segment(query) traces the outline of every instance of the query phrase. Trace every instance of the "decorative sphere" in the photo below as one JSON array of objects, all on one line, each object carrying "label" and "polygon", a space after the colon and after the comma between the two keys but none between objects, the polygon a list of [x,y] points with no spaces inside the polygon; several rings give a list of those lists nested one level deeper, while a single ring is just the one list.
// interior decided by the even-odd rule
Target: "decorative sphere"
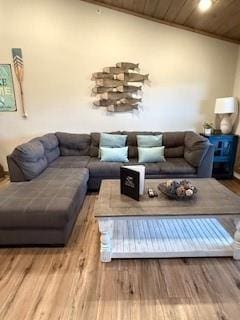
[{"label": "decorative sphere", "polygon": [[189,189],[187,189],[185,193],[186,193],[186,196],[191,197],[193,194],[193,190]]},{"label": "decorative sphere", "polygon": [[176,191],[177,196],[185,196],[185,188],[182,186],[181,186],[177,188]]},{"label": "decorative sphere", "polygon": [[167,180],[166,185],[167,188],[171,188],[173,184],[174,181],[172,180]]}]

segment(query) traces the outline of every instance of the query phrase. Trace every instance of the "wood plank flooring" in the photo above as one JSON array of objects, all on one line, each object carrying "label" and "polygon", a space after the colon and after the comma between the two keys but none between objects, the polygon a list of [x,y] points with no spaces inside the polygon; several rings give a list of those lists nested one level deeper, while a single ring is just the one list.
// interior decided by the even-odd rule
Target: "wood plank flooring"
[{"label": "wood plank flooring", "polygon": [[[99,237],[97,225],[93,217],[93,207],[96,200],[96,194],[91,194],[86,197],[85,202],[69,243],[66,248],[40,248],[0,249],[0,320],[9,320],[61,319],[68,320],[159,320],[180,320],[184,319],[197,320],[240,320],[240,261],[235,261],[230,258],[215,258],[115,260],[108,264],[101,263],[99,259]],[[235,180],[222,182],[232,190],[240,194],[240,183]],[[225,221],[229,231],[233,231],[231,221]]]}]

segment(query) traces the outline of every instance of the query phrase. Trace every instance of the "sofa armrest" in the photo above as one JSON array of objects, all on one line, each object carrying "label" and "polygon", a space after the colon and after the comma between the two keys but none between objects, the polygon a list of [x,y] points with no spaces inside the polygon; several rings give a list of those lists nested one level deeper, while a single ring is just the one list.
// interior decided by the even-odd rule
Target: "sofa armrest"
[{"label": "sofa armrest", "polygon": [[213,145],[209,143],[209,144],[207,152],[202,160],[200,165],[197,170],[197,174],[198,178],[208,178],[212,176],[213,163],[214,155],[214,145]]},{"label": "sofa armrest", "polygon": [[8,169],[11,183],[12,182],[22,182],[26,181],[26,180],[22,171],[15,161],[14,160],[11,155],[8,155],[7,157]]},{"label": "sofa armrest", "polygon": [[207,152],[210,144],[208,139],[194,132],[186,132],[184,140],[184,157],[187,162],[194,167],[197,168],[201,165],[201,163]]}]

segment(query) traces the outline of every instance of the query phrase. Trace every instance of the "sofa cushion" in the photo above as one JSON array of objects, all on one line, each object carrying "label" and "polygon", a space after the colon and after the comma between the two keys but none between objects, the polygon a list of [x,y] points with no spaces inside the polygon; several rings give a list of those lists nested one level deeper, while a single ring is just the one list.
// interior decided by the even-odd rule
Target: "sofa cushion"
[{"label": "sofa cushion", "polygon": [[87,156],[89,155],[90,143],[90,135],[86,134],[75,134],[69,133],[57,132],[56,135],[59,141],[60,152],[62,156]]},{"label": "sofa cushion", "polygon": [[[101,133],[94,132],[90,134],[91,139],[90,152],[90,156],[93,157],[98,157],[99,155],[99,151],[100,139]],[[121,133],[121,131],[117,131],[115,132],[109,132],[109,134],[115,134],[120,135]]]},{"label": "sofa cushion", "polygon": [[10,183],[8,187],[0,189],[0,222],[1,228],[63,228],[66,224],[73,217],[81,192],[85,192],[88,179],[88,169],[71,169],[48,168],[37,178],[29,182]]},{"label": "sofa cushion", "polygon": [[138,152],[137,135],[159,135],[162,133],[160,132],[153,132],[135,131],[124,131],[121,133],[128,136],[127,140],[127,144],[129,148],[128,150],[128,154],[129,158],[137,158],[138,156]]},{"label": "sofa cushion", "polygon": [[16,147],[12,154],[13,161],[14,160],[17,164],[20,169],[21,169],[26,180],[31,180],[36,177],[44,170],[47,168],[48,163],[44,148],[42,143],[36,139],[34,139],[27,143],[25,143]]},{"label": "sofa cushion", "polygon": [[49,167],[58,168],[82,168],[87,167],[88,161],[89,163],[90,157],[88,156],[61,156],[59,157],[49,165]]},{"label": "sofa cushion", "polygon": [[[142,163],[144,164],[140,164],[145,166],[145,174],[146,176],[151,175],[159,175],[160,173],[160,167],[159,163]],[[129,160],[129,162],[128,166],[135,165],[139,165],[138,159],[137,158],[133,158]]]},{"label": "sofa cushion", "polygon": [[182,158],[168,158],[167,157],[166,162],[159,163],[160,173],[169,174],[195,174],[197,170],[186,161]]},{"label": "sofa cushion", "polygon": [[91,159],[88,164],[87,167],[89,169],[89,173],[90,177],[98,177],[115,178],[119,178],[120,176],[120,167],[125,164],[122,162],[108,162],[100,161],[100,159],[96,157],[95,158],[91,158]]},{"label": "sofa cushion", "polygon": [[55,134],[49,133],[51,134],[47,134],[39,138],[39,141],[43,144],[46,156],[49,164],[53,161],[58,158],[60,154],[59,143],[57,138]]},{"label": "sofa cushion", "polygon": [[208,139],[194,132],[186,132],[185,137],[185,142],[184,157],[187,162],[193,166],[196,167],[200,166],[201,163],[203,159],[207,152],[209,146],[209,142]]},{"label": "sofa cushion", "polygon": [[165,147],[165,157],[168,158],[176,158],[176,157],[180,158],[184,156],[184,144],[185,132],[184,132],[178,131],[180,132],[164,132],[163,135],[163,144]]}]

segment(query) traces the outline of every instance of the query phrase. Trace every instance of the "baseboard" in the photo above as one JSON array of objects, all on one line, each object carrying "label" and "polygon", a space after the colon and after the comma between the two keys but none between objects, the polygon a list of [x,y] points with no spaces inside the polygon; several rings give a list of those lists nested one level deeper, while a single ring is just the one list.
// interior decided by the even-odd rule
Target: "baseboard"
[{"label": "baseboard", "polygon": [[234,177],[240,180],[240,174],[236,172],[234,172]]}]

